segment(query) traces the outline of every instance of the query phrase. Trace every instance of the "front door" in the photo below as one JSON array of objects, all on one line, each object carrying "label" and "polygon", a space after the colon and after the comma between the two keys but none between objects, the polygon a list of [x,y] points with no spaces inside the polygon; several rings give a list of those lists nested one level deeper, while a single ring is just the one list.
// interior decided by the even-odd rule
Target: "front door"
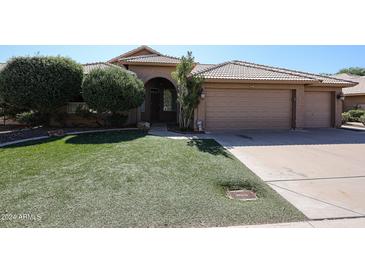
[{"label": "front door", "polygon": [[160,100],[161,102],[160,93],[157,91],[152,91],[151,89],[151,121],[154,122],[159,121],[160,119]]}]

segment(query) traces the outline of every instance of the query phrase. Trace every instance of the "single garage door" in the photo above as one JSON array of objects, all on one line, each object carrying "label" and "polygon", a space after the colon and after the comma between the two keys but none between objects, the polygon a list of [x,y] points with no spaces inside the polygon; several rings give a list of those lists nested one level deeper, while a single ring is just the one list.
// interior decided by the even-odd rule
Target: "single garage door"
[{"label": "single garage door", "polygon": [[331,105],[331,92],[305,92],[305,121],[304,125],[308,128],[322,128],[331,127],[331,112],[332,114]]},{"label": "single garage door", "polygon": [[291,128],[291,90],[206,90],[206,127],[208,130],[217,129],[252,129],[281,128],[286,129]]}]

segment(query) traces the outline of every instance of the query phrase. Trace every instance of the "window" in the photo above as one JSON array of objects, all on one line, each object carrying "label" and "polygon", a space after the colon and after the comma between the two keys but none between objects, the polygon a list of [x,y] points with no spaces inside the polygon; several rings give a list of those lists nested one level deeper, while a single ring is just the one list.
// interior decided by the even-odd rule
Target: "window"
[{"label": "window", "polygon": [[173,92],[171,90],[167,89],[166,88],[163,92],[163,110],[166,111],[176,111],[176,99]]}]

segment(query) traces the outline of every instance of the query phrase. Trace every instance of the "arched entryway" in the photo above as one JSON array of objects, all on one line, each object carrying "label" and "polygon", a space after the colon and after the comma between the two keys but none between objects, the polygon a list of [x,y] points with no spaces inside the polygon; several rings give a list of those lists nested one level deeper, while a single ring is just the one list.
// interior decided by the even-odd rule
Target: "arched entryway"
[{"label": "arched entryway", "polygon": [[148,121],[154,123],[158,122],[171,123],[175,123],[177,118],[177,105],[176,100],[177,96],[176,89],[172,82],[164,78],[159,77],[148,80],[145,84],[146,94],[145,101],[141,108],[141,120]]}]

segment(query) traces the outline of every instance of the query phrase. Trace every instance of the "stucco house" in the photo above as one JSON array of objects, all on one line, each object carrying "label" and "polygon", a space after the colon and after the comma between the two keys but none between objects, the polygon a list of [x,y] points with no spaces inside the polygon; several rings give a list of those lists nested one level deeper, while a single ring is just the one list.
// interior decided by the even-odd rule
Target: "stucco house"
[{"label": "stucco house", "polygon": [[[342,103],[341,96],[343,88],[355,86],[357,83],[332,77],[240,61],[229,61],[219,64],[203,64],[197,63],[191,74],[199,75],[204,78],[203,91],[200,103],[194,114],[194,124],[196,128],[197,121],[201,121],[205,130],[254,129],[279,129],[302,128],[331,127],[340,126],[341,122]],[[131,116],[135,121],[164,122],[175,122],[177,118],[176,97],[176,85],[171,75],[179,62],[179,58],[165,55],[147,46],[142,46],[107,61],[111,63],[117,65],[135,73],[144,82],[146,89],[146,96],[144,104],[139,108],[131,111]]]},{"label": "stucco house", "polygon": [[340,79],[358,82],[358,84],[354,86],[345,88],[343,88],[344,99],[343,110],[347,111],[351,109],[360,108],[365,109],[365,76],[350,75],[350,74],[343,73],[341,74],[337,74],[335,77]]},{"label": "stucco house", "polygon": [[[257,129],[278,129],[336,127],[341,125],[341,113],[343,108],[342,89],[354,87],[357,83],[351,80],[345,80],[337,78],[241,61],[228,61],[220,64],[203,64],[197,63],[191,73],[205,78],[200,103],[194,114],[194,128],[198,127],[196,122],[200,121],[204,130]],[[181,59],[163,54],[147,46],[141,46],[105,62],[93,63],[84,65],[84,73],[88,73],[93,68],[105,68],[111,66],[115,66],[133,73],[143,81],[146,89],[145,101],[140,107],[129,112],[128,124],[134,124],[140,121],[146,121],[154,123],[176,123],[178,110],[176,102],[177,93],[176,84],[171,76]],[[67,105],[67,111],[72,115],[82,100],[81,96]],[[77,122],[78,118],[72,117]]]}]

